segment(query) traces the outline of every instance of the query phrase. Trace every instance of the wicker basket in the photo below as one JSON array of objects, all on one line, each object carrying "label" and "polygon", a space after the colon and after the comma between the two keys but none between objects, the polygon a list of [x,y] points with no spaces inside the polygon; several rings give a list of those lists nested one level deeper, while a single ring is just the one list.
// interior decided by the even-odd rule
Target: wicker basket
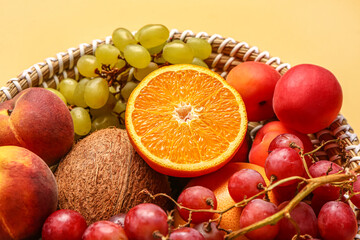
[{"label": "wicker basket", "polygon": [[[80,44],[78,48],[71,48],[64,52],[56,54],[56,57],[47,58],[44,62],[38,63],[26,70],[17,77],[9,80],[6,86],[0,88],[0,103],[12,98],[17,95],[20,91],[30,87],[56,87],[62,79],[69,77],[76,79],[80,78],[76,65],[77,60],[84,54],[93,54],[98,46],[105,43],[111,43],[111,37],[106,37],[105,40],[95,40],[90,44],[85,43]],[[289,64],[281,62],[280,58],[276,57],[271,57],[267,51],[261,51],[255,46],[250,46],[245,42],[238,42],[231,38],[224,38],[218,34],[210,35],[204,32],[200,32],[196,34],[189,30],[182,32],[173,29],[170,33],[169,41],[178,39],[186,41],[187,38],[192,37],[205,38],[212,46],[212,55],[205,61],[211,69],[225,77],[232,68],[242,62],[249,61],[260,61],[272,66],[282,75],[290,68]],[[316,133],[310,134],[313,144],[317,145],[321,142],[337,138],[340,139],[339,144],[335,143],[327,144],[322,150],[316,153],[318,158],[333,161],[340,164],[344,164],[349,162],[352,168],[360,164],[360,145],[357,136],[342,114],[338,116],[331,125],[324,129]],[[264,122],[250,122],[249,126],[252,138],[257,130],[261,128]],[[133,70],[130,70],[127,77],[131,78]],[[355,239],[360,239],[359,233]]]}]

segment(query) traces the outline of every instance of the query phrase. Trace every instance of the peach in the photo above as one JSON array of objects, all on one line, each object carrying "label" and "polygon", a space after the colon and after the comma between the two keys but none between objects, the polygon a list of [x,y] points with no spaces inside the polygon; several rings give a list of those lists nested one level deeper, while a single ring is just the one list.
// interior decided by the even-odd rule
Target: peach
[{"label": "peach", "polygon": [[74,132],[72,119],[67,107],[61,99],[51,92],[45,89],[39,88],[30,88],[21,92],[13,99],[0,104],[0,146],[9,145],[21,146],[30,150],[39,156],[50,166],[58,162],[70,149],[73,143]]},{"label": "peach", "polygon": [[310,64],[302,64],[293,67],[283,75],[276,85],[274,93],[273,104],[274,110],[278,119],[288,127],[303,133],[314,133],[327,127],[331,124],[338,114],[341,108],[343,99],[341,86],[335,76],[328,70],[322,67]]},{"label": "peach", "polygon": [[44,161],[35,154],[25,148],[14,146],[1,146],[0,151],[0,239],[4,240],[17,239],[28,239],[39,236],[43,224],[48,216],[57,209],[57,187],[54,175]]},{"label": "peach", "polygon": [[[268,153],[269,146],[273,139],[274,139],[281,134],[290,133],[295,135],[300,138],[304,146],[305,153],[306,152],[310,151],[314,148],[308,136],[286,127],[281,121],[273,121],[266,124],[257,132],[251,148],[249,154],[249,162],[264,167],[265,163]],[[311,159],[307,159],[308,165],[311,163]]]},{"label": "peach", "polygon": [[227,82],[239,92],[245,104],[249,122],[250,121],[259,121],[272,118],[274,114],[272,103],[274,89],[277,82],[281,76],[275,69],[265,63],[257,62],[245,62],[238,65],[231,70],[226,78]]}]

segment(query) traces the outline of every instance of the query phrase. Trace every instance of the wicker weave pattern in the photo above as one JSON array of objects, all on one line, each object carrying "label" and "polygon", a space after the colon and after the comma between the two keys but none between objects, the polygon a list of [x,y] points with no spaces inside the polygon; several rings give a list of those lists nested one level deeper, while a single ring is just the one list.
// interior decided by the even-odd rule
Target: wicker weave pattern
[{"label": "wicker weave pattern", "polygon": [[[79,79],[80,75],[76,67],[76,63],[79,58],[86,54],[93,54],[98,46],[105,43],[111,43],[111,37],[106,37],[105,40],[93,40],[91,44],[86,43],[80,44],[78,48],[70,48],[65,52],[58,53],[55,57],[48,58],[43,62],[35,64],[15,78],[10,79],[5,87],[0,87],[0,103],[12,98],[24,89],[31,87],[56,87],[62,79],[69,77],[75,79]],[[210,35],[204,32],[200,32],[196,34],[189,30],[183,32],[173,29],[170,33],[169,41],[179,39],[185,41],[190,37],[205,38],[212,46],[213,50],[211,56],[205,61],[212,70],[225,77],[232,68],[242,62],[249,61],[260,61],[272,66],[282,75],[290,68],[289,64],[281,62],[280,58],[270,56],[269,52],[265,51],[261,51],[255,46],[250,46],[245,42],[238,42],[231,38],[224,38],[218,34]],[[344,116],[339,115],[329,127],[311,135],[313,144],[318,145],[323,141],[337,138],[342,139],[340,143],[329,144],[316,154],[319,159],[325,159],[340,163],[344,163],[350,160],[350,166],[354,167],[360,164],[360,146],[358,138]],[[252,137],[261,128],[264,122],[259,123],[249,123],[249,127]],[[134,69],[131,69],[128,76],[124,77],[131,78]],[[357,235],[355,239],[360,239],[360,235]]]}]

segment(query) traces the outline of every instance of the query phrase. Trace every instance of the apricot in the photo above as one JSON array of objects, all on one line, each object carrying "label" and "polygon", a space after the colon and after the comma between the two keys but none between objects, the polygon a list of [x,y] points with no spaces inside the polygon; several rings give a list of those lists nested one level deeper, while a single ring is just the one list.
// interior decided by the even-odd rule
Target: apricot
[{"label": "apricot", "polygon": [[[281,134],[290,133],[296,135],[302,142],[304,146],[304,151],[307,152],[312,150],[313,146],[309,138],[306,134],[301,133],[287,127],[280,121],[273,121],[266,124],[257,132],[251,148],[249,154],[249,162],[264,167],[266,159],[268,155],[268,151],[271,141]],[[308,165],[312,164],[310,158],[305,160],[307,160]]]},{"label": "apricot", "polygon": [[320,66],[309,64],[302,64],[293,67],[283,75],[276,85],[274,92],[273,105],[276,115],[281,122],[288,127],[303,133],[315,133],[329,126],[337,116],[341,108],[343,99],[341,86],[335,76],[328,70]]},{"label": "apricot", "polygon": [[274,88],[281,76],[273,67],[261,62],[245,62],[238,65],[231,70],[226,78],[227,82],[239,92],[245,104],[249,122],[250,121],[259,121],[269,119],[275,115],[272,106]]},{"label": "apricot", "polygon": [[72,119],[68,109],[62,100],[53,93],[43,88],[30,88],[21,92],[13,99],[0,104],[0,146],[13,145],[26,148],[38,155],[50,166],[58,162],[70,149],[73,143],[74,132]]},{"label": "apricot", "polygon": [[17,239],[30,239],[39,235],[43,224],[48,216],[57,209],[57,187],[54,175],[44,161],[35,154],[25,148],[14,146],[0,146],[0,210],[0,239],[4,240]]}]

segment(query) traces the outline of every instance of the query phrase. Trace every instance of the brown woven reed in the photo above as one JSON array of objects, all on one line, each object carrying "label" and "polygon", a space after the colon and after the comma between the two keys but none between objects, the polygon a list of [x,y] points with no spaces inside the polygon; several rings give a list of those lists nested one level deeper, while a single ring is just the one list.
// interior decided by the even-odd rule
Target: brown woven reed
[{"label": "brown woven reed", "polygon": [[[61,79],[68,77],[79,79],[80,77],[76,67],[77,60],[84,54],[93,54],[97,46],[106,43],[111,43],[111,38],[109,36],[104,40],[95,40],[90,44],[80,44],[78,48],[70,48],[66,52],[57,54],[56,57],[47,59],[43,62],[34,65],[22,73],[16,78],[10,79],[5,87],[0,88],[0,103],[14,97],[22,90],[31,87],[55,87]],[[235,41],[231,38],[224,38],[217,34],[209,36],[207,33],[202,32],[195,34],[188,30],[183,32],[171,30],[169,41],[180,39],[185,41],[190,37],[199,37],[208,40],[211,44],[213,49],[211,56],[205,61],[210,68],[225,77],[232,68],[242,62],[247,61],[260,61],[269,64],[282,74],[283,74],[290,68],[289,64],[281,62],[279,58],[270,56],[268,52],[264,51],[259,51],[258,47],[251,47],[247,43]],[[324,141],[337,138],[340,139],[339,144],[335,143],[326,145],[323,150],[317,153],[317,158],[330,160],[343,165],[350,162],[349,166],[352,168],[360,164],[360,145],[356,135],[351,127],[343,116],[339,115],[330,126],[316,133],[311,134],[312,141],[315,146]],[[253,137],[264,122],[249,122],[249,128]],[[360,236],[355,238],[360,240]]]}]

